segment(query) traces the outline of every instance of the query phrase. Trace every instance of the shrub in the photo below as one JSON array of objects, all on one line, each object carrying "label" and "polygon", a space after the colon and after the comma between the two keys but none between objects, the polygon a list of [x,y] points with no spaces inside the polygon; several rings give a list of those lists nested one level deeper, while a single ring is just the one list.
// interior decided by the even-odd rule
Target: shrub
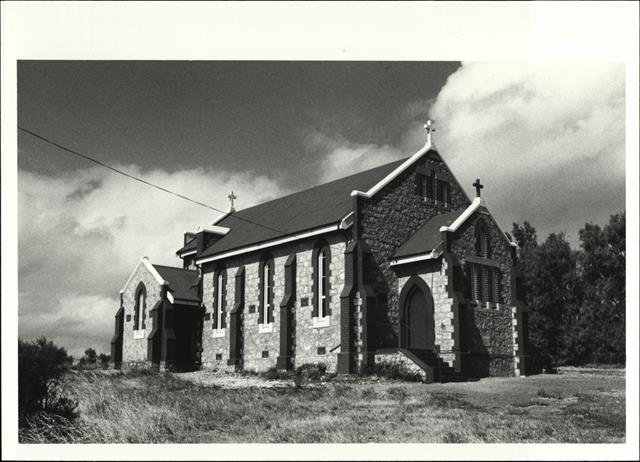
[{"label": "shrub", "polygon": [[19,426],[25,426],[40,414],[48,414],[62,417],[68,420],[74,420],[78,415],[76,411],[77,403],[63,395],[62,379],[64,375],[70,368],[72,360],[64,348],[59,347],[42,337],[32,342],[28,342],[18,339],[18,349],[19,383],[18,387],[19,403]]},{"label": "shrub", "polygon": [[296,369],[293,379],[296,386],[300,388],[308,381],[318,381],[330,379],[333,375],[331,376],[326,375],[327,367],[326,363],[304,363]]},{"label": "shrub", "polygon": [[98,356],[98,359],[102,368],[105,369],[109,368],[109,364],[112,356],[102,353]]},{"label": "shrub", "polygon": [[[93,348],[89,348],[84,351],[84,356],[80,358],[76,367],[78,369],[95,369],[99,367],[105,368],[102,363],[98,364],[98,356],[96,352]],[[110,357],[101,353],[100,357],[107,356],[107,366]]]},{"label": "shrub", "polygon": [[422,381],[422,377],[417,373],[407,371],[405,367],[401,364],[393,362],[379,362],[370,366],[365,373],[367,375],[374,375],[391,379],[398,379],[408,381],[415,381],[417,382]]},{"label": "shrub", "polygon": [[306,363],[299,366],[296,370],[296,375],[300,375],[304,377],[309,380],[320,380],[326,373],[327,365],[323,363],[316,363],[318,364],[310,363]]}]

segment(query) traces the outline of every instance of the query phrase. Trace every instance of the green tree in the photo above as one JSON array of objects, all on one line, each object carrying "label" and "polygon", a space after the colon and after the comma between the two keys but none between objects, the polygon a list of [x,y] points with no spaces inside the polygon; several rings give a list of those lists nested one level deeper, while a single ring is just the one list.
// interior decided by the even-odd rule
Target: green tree
[{"label": "green tree", "polygon": [[57,346],[52,342],[43,337],[31,342],[18,339],[18,394],[19,422],[20,426],[25,426],[30,418],[42,413],[62,416],[69,419],[77,417],[75,410],[76,404],[63,394],[62,380],[64,375],[70,368],[72,360],[64,348]]},{"label": "green tree", "polygon": [[579,233],[582,251],[579,260],[580,273],[584,286],[584,300],[577,316],[577,328],[570,340],[574,350],[580,352],[580,360],[601,363],[623,363],[625,359],[625,321],[626,293],[625,289],[626,239],[625,234],[626,216],[624,212],[610,216],[609,223],[603,228],[594,224],[587,223]]},{"label": "green tree", "polygon": [[89,348],[85,350],[84,355],[79,361],[79,366],[83,367],[90,366],[95,366],[97,362],[97,355],[96,351],[92,348]]},{"label": "green tree", "polygon": [[84,355],[88,364],[95,364],[97,361],[97,355],[96,351],[92,348],[89,348],[85,350]]},{"label": "green tree", "polygon": [[112,356],[102,353],[100,355],[99,353],[98,359],[102,368],[106,370],[109,366],[109,364],[111,357]]},{"label": "green tree", "polygon": [[535,228],[526,221],[521,227],[514,222],[513,235],[520,248],[519,255],[525,303],[529,306],[529,337],[540,367],[550,370],[559,364],[570,362],[565,341],[566,335],[572,328],[572,315],[580,305],[581,286],[577,271],[577,253],[572,250],[563,233],[550,234],[542,244],[538,244]]}]

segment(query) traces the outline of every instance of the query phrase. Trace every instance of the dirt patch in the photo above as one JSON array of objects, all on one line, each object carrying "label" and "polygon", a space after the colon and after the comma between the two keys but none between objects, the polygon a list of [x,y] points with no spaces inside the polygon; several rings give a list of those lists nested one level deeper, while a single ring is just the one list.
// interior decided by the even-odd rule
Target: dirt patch
[{"label": "dirt patch", "polygon": [[238,374],[201,370],[191,372],[175,373],[174,377],[202,386],[215,386],[227,389],[250,388],[291,388],[295,386],[292,380],[267,380],[261,377],[249,375],[245,376]]}]

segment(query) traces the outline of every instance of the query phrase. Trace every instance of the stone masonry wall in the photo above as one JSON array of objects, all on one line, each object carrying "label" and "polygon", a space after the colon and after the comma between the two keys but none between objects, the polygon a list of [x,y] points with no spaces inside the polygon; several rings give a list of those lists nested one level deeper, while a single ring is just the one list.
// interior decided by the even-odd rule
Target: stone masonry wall
[{"label": "stone masonry wall", "polygon": [[510,246],[502,232],[489,216],[478,211],[473,215],[457,230],[451,244],[451,251],[464,267],[466,255],[475,255],[475,227],[478,219],[484,219],[489,233],[492,251],[491,260],[501,265],[501,279],[502,301],[498,308],[485,308],[474,306],[468,300],[461,316],[461,347],[464,353],[462,358],[464,373],[473,376],[514,376],[514,351],[511,285],[511,269],[513,265]]},{"label": "stone masonry wall", "polygon": [[239,267],[233,267],[231,268],[226,268],[226,286],[225,311],[226,327],[217,331],[213,329],[213,304],[215,295],[214,291],[215,283],[214,279],[215,275],[215,271],[203,273],[202,278],[203,289],[202,294],[203,298],[202,303],[205,309],[205,319],[203,323],[202,344],[202,348],[201,359],[203,367],[224,370],[228,369],[232,371],[233,367],[226,366],[229,358],[229,327],[230,323],[229,316],[229,312],[233,309],[235,298],[235,276]]},{"label": "stone masonry wall", "polygon": [[[296,253],[296,300],[294,308],[294,328],[296,333],[293,353],[295,367],[307,362],[317,363],[322,362],[328,365],[329,370],[335,370],[339,348],[331,352],[340,342],[340,296],[344,283],[344,261],[345,239],[340,233],[324,237],[331,248],[331,260],[330,264],[331,278],[330,304],[331,314],[329,325],[325,327],[314,327],[312,318],[313,300],[313,279],[312,250],[316,240],[312,239],[269,249],[274,262],[273,332],[260,332],[258,322],[260,301],[259,296],[259,264],[262,253],[255,253],[232,258],[225,262],[227,274],[226,327],[221,337],[215,337],[211,321],[204,321],[202,362],[205,368],[232,369],[227,363],[230,349],[229,324],[229,313],[235,301],[235,274],[241,266],[245,266],[245,277],[243,359],[245,370],[265,371],[275,366],[279,351],[280,305],[285,295],[285,263],[290,254]],[[206,311],[212,315],[215,267],[213,263],[203,267],[203,301]],[[318,353],[318,347],[324,347],[325,354]],[[268,357],[263,357],[263,352],[267,352]]]},{"label": "stone masonry wall", "polygon": [[[376,321],[378,347],[394,347],[398,345],[399,325],[399,290],[396,274],[389,264],[394,253],[404,243],[421,227],[434,216],[451,210],[464,209],[469,205],[468,199],[444,163],[435,159],[427,159],[428,155],[404,172],[371,199],[363,200],[360,217],[361,222],[361,236],[370,247],[378,267],[375,289],[380,294],[387,294],[386,306],[379,306]],[[451,194],[450,207],[446,209],[440,206],[425,202],[416,190],[416,169],[420,166],[428,166],[440,168],[449,180]]]},{"label": "stone masonry wall", "polygon": [[[124,289],[122,295],[124,311],[123,356],[123,366],[128,367],[145,367],[147,359],[147,339],[152,330],[152,319],[149,315],[150,311],[160,299],[161,295],[161,286],[147,269],[144,264],[140,264],[128,284]],[[135,300],[135,295],[137,287],[140,282],[144,283],[146,287],[146,329],[138,334],[141,338],[134,338]]]},{"label": "stone masonry wall", "polygon": [[405,355],[400,352],[389,354],[378,354],[374,355],[374,362],[377,364],[383,364],[395,367],[404,373],[419,376],[424,381],[427,376],[425,371]]},{"label": "stone masonry wall", "polygon": [[[447,273],[446,261],[442,259],[430,265],[424,265],[424,269],[417,274],[427,284],[431,291],[434,303],[434,322],[435,344],[439,349],[441,358],[452,366],[454,357],[452,351],[454,348],[454,314],[452,310],[453,303],[453,299],[449,297],[447,290],[447,284],[448,280]],[[398,278],[398,298],[402,289],[410,278],[409,276],[403,276]]]}]

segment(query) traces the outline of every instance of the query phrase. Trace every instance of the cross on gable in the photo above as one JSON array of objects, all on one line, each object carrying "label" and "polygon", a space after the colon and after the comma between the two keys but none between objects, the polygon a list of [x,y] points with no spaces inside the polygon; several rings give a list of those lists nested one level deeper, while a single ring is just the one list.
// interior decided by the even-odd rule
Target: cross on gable
[{"label": "cross on gable", "polygon": [[481,192],[479,191],[485,187],[481,184],[479,179],[476,179],[475,183],[473,183],[474,188],[475,186],[476,192],[476,197],[481,197]]},{"label": "cross on gable", "polygon": [[427,143],[431,144],[431,139],[432,131],[433,133],[436,129],[432,127],[433,122],[430,118],[424,126],[425,131],[426,129],[427,135]]},{"label": "cross on gable", "polygon": [[234,209],[234,200],[238,198],[237,197],[232,190],[231,192],[227,197],[230,201],[231,210],[233,211]]},{"label": "cross on gable", "polygon": [[425,123],[424,128],[429,136],[431,134],[431,132],[436,131],[436,129],[432,127],[433,121],[430,119],[428,119],[426,125]]}]

